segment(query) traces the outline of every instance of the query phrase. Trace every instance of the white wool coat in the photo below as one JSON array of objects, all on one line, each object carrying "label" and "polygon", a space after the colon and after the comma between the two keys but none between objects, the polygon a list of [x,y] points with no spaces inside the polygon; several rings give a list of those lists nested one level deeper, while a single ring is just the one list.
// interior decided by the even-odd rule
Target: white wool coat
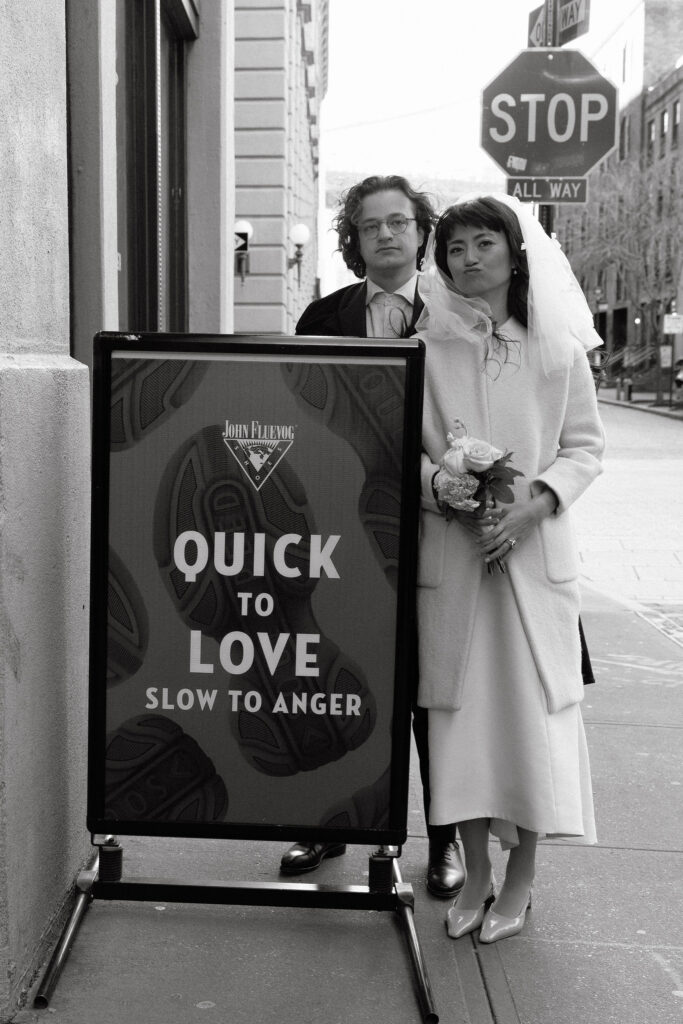
[{"label": "white wool coat", "polygon": [[[525,475],[515,478],[513,489],[516,495],[532,495],[543,483],[553,490],[559,502],[557,510],[520,541],[505,562],[523,626],[535,661],[551,714],[582,700],[583,688],[580,664],[578,554],[568,509],[600,472],[604,439],[591,372],[584,349],[576,341],[572,366],[546,377],[541,369],[539,352],[529,345],[526,331],[516,320],[509,320],[500,331],[518,343],[496,380],[496,363],[484,368],[485,341],[475,343],[457,338],[438,340],[427,331],[421,334],[426,346],[426,373],[423,421],[422,506],[418,577],[418,614],[420,645],[420,681],[418,703],[427,708],[458,710],[467,682],[467,665],[483,562],[472,536],[455,520],[447,521],[433,499],[431,483],[456,418],[464,422],[469,435],[514,453],[510,464]],[[500,642],[491,623],[491,644]]]}]

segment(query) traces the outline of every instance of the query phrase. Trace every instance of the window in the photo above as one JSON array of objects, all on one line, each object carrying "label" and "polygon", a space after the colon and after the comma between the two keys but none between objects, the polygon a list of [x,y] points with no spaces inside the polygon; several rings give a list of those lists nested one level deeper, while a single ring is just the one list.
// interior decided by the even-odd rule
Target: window
[{"label": "window", "polygon": [[624,115],[621,119],[620,123],[619,144],[619,160],[622,161],[628,158],[630,148],[629,143],[630,119],[628,115]]},{"label": "window", "polygon": [[656,129],[655,120],[653,119],[647,122],[647,144],[646,154],[648,163],[651,163],[654,157],[654,153],[656,136]]},{"label": "window", "polygon": [[656,201],[656,212],[657,218],[661,219],[663,215],[664,211],[664,191],[662,186],[660,185],[657,190]]},{"label": "window", "polygon": [[681,112],[680,107],[680,100],[675,100],[673,106],[672,131],[671,144],[672,148],[677,147],[678,143],[680,123],[680,116]]},{"label": "window", "polygon": [[185,157],[185,39],[193,37],[192,27],[183,22],[183,0],[150,0],[144,4],[117,0],[117,113],[118,151],[117,184],[119,199],[118,229],[120,261],[119,290],[119,324],[122,330],[182,331],[187,329],[186,210]]},{"label": "window", "polygon": [[616,302],[624,301],[626,297],[625,281],[623,272],[621,268],[618,268],[616,275],[615,296]]},{"label": "window", "polygon": [[674,262],[672,238],[669,234],[665,239],[664,258],[664,285],[670,288],[673,284],[673,268]]},{"label": "window", "polygon": [[660,119],[660,138],[659,153],[660,157],[665,154],[669,128],[669,112],[667,108],[661,112]]}]

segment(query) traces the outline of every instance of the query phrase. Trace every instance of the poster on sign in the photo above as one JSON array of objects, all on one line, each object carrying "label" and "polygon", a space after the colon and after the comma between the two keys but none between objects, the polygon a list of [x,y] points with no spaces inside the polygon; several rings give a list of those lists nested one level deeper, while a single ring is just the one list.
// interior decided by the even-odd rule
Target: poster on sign
[{"label": "poster on sign", "polygon": [[88,825],[92,833],[136,834],[402,843],[406,836],[410,702],[414,657],[414,602],[423,353],[420,341],[372,342],[277,337],[131,336],[106,333],[95,340],[89,776]]}]

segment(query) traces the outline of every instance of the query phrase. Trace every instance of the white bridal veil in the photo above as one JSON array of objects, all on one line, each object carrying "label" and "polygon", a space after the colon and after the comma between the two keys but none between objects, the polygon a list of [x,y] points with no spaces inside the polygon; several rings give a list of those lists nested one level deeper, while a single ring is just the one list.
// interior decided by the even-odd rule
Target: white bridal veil
[{"label": "white bridal veil", "polygon": [[[522,204],[517,198],[500,193],[473,193],[462,197],[456,205],[489,195],[511,209],[519,221],[529,268],[528,331],[530,342],[539,346],[544,373],[548,375],[558,369],[570,365],[574,357],[574,342],[578,341],[587,352],[604,343],[593,327],[593,318],[584,295],[558,242],[547,235],[528,204]],[[434,259],[433,236],[430,240],[418,287],[425,304],[425,310],[418,321],[418,330],[429,325],[429,331],[443,338],[455,334],[475,343],[491,332],[490,308],[482,299],[466,299],[456,291],[452,281],[440,271]]]}]

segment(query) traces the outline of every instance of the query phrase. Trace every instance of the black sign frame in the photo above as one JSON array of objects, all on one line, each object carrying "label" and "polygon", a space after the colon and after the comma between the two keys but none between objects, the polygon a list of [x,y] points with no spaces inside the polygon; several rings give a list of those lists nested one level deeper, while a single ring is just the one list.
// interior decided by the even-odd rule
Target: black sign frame
[{"label": "black sign frame", "polygon": [[[87,825],[94,837],[109,834],[274,840],[333,841],[368,845],[381,844],[402,845],[407,835],[411,702],[416,664],[415,590],[419,504],[420,433],[425,349],[420,339],[391,340],[300,338],[285,336],[237,336],[161,334],[128,334],[105,332],[96,335],[94,346],[93,411],[90,684]],[[106,733],[106,679],[110,456],[112,354],[116,352],[135,354],[167,352],[188,357],[230,354],[276,357],[286,361],[287,356],[303,357],[312,364],[319,357],[368,362],[397,358],[405,362],[404,422],[401,485],[401,512],[395,643],[394,701],[391,735],[391,785],[387,826],[375,828],[323,828],[317,825],[222,822],[218,823],[123,820],[105,815],[104,756]]]}]

